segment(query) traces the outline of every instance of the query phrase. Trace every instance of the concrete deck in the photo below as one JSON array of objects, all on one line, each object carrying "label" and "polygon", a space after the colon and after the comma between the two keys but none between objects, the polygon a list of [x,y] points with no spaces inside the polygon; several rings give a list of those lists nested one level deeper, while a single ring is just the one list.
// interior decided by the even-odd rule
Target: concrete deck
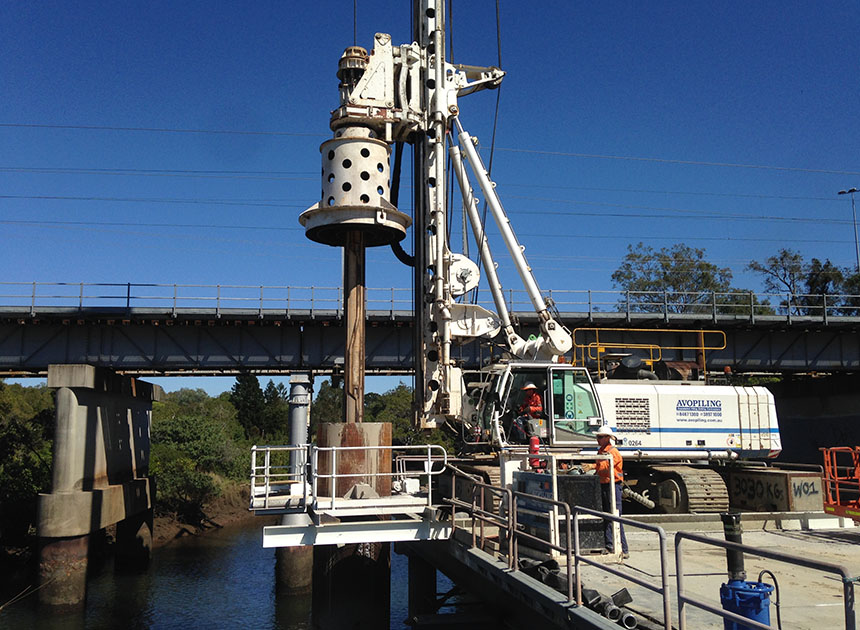
[{"label": "concrete deck", "polygon": [[[853,576],[860,575],[860,529],[844,519],[829,519],[823,515],[811,515],[784,517],[750,515],[742,517],[744,545],[813,559],[843,566]],[[779,590],[778,598],[783,628],[815,630],[845,628],[843,585],[839,576],[771,560],[747,556],[744,561],[748,580],[756,581],[760,571],[767,569],[775,575]],[[705,601],[720,608],[719,587],[727,580],[725,551],[720,548],[685,540],[682,545],[684,595]],[[630,558],[621,563],[606,556],[592,556],[600,562],[627,571],[656,585],[660,585],[660,566],[658,539],[655,533],[628,527],[626,531],[630,549]],[[592,566],[581,566],[584,587],[593,588],[608,595],[626,586],[635,600],[626,607],[637,614],[663,623],[663,599],[644,588]],[[724,540],[721,528],[710,518],[687,517],[676,523],[666,522],[659,523],[666,531],[671,598],[672,626],[678,628],[678,610],[675,556],[675,530],[696,531],[710,538]],[[686,628],[699,630],[723,628],[723,618],[686,604]],[[771,625],[776,628],[775,593],[771,600]],[[763,582],[773,583],[766,575]]]}]

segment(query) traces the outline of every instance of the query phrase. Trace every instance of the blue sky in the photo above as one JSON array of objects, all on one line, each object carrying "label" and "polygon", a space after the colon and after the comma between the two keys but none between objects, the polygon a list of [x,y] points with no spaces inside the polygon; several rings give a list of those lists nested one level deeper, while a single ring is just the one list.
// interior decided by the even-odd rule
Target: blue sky
[{"label": "blue sky", "polygon": [[[340,285],[340,251],[307,241],[296,217],[319,199],[319,144],[330,137],[327,117],[337,103],[336,59],[353,40],[353,1],[320,2],[5,2],[0,5],[0,260],[4,282],[90,282],[324,286]],[[542,289],[607,290],[629,243],[643,242],[657,248],[681,242],[706,249],[710,261],[733,270],[735,286],[761,291],[761,281],[743,268],[786,247],[845,266],[855,264],[850,201],[836,191],[860,184],[860,5],[856,2],[516,2],[501,0],[501,64],[508,74],[502,85],[492,175]],[[455,1],[452,16],[454,61],[477,65],[498,64],[495,1]],[[357,1],[356,42],[370,48],[374,32],[390,32],[395,43],[409,41],[410,2]],[[485,161],[489,160],[496,92],[485,92],[461,99],[463,125],[480,140]],[[368,253],[368,287],[410,287],[410,272],[381,247]],[[511,263],[499,260],[504,286],[518,288]],[[405,189],[403,210],[411,213]]]}]

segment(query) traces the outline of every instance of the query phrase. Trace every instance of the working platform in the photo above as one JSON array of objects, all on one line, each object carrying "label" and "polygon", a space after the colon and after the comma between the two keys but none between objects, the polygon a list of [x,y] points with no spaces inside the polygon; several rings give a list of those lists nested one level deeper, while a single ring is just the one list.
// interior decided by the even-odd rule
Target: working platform
[{"label": "working platform", "polygon": [[[437,540],[450,537],[452,530],[451,520],[443,521],[434,503],[432,478],[442,473],[447,465],[447,452],[438,445],[355,447],[321,447],[306,444],[295,446],[253,446],[250,509],[258,515],[308,515],[290,524],[265,527],[263,533],[263,547],[281,547],[417,540]],[[338,462],[379,450],[390,451],[394,464],[393,472],[342,473]],[[381,497],[371,488],[374,477],[390,477],[393,494]],[[352,486],[344,496],[335,496],[334,491],[338,479],[347,479]]]}]

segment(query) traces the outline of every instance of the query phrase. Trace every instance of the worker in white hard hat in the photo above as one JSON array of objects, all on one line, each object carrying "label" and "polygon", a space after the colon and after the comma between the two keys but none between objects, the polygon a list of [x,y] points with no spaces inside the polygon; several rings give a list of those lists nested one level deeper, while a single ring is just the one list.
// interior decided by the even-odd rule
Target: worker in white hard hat
[{"label": "worker in white hard hat", "polygon": [[521,389],[524,393],[524,398],[522,403],[518,409],[518,414],[536,418],[540,417],[543,413],[543,406],[541,397],[535,384],[531,382],[527,382]]},{"label": "worker in white hard hat", "polygon": [[[599,447],[598,454],[610,454],[612,461],[601,459],[596,462],[595,468],[601,484],[601,494],[604,512],[610,513],[612,493],[614,491],[617,514],[621,516],[623,469],[623,459],[619,451],[612,443],[616,437],[609,425],[604,425],[595,432]],[[605,548],[608,553],[614,553],[612,529],[613,521],[605,520]],[[622,558],[629,558],[629,551],[623,524],[620,524],[620,537],[622,549]]]}]

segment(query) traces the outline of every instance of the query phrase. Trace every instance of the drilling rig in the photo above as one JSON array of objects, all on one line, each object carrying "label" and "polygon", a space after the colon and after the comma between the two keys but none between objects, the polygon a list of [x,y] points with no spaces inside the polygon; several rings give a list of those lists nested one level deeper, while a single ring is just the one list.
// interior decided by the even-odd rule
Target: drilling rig
[{"label": "drilling rig", "polygon": [[[396,46],[388,34],[376,33],[372,50],[350,45],[341,56],[337,72],[340,100],[329,121],[335,137],[322,144],[322,198],[299,217],[309,239],[345,249],[344,281],[347,321],[345,368],[346,420],[361,422],[364,381],[364,248],[389,245],[399,259],[414,267],[414,336],[416,425],[424,429],[448,427],[458,431],[467,450],[493,452],[523,448],[521,433],[537,438],[543,451],[554,455],[595,449],[594,432],[606,423],[615,428],[632,482],[666,511],[719,511],[728,508],[727,487],[713,465],[757,457],[774,457],[781,451],[773,396],[761,388],[629,382],[595,383],[587,369],[563,361],[572,348],[572,336],[542,294],[474,140],[461,122],[458,99],[481,90],[498,88],[505,74],[500,68],[450,64],[446,59],[445,1],[415,0],[413,42]],[[537,316],[540,334],[525,340],[517,331],[505,300],[475,190],[480,191]],[[480,264],[450,249],[447,200],[449,163],[462,199],[462,208],[476,244]],[[411,218],[397,208],[402,153],[405,144],[413,145],[414,212]],[[489,342],[504,351],[480,370],[465,371],[454,350],[461,344]],[[518,415],[518,396],[528,384],[542,395],[543,413],[524,422]],[[479,283],[482,268],[495,308],[494,312],[464,299]],[[407,255],[399,244],[412,226],[413,256]]]}]

